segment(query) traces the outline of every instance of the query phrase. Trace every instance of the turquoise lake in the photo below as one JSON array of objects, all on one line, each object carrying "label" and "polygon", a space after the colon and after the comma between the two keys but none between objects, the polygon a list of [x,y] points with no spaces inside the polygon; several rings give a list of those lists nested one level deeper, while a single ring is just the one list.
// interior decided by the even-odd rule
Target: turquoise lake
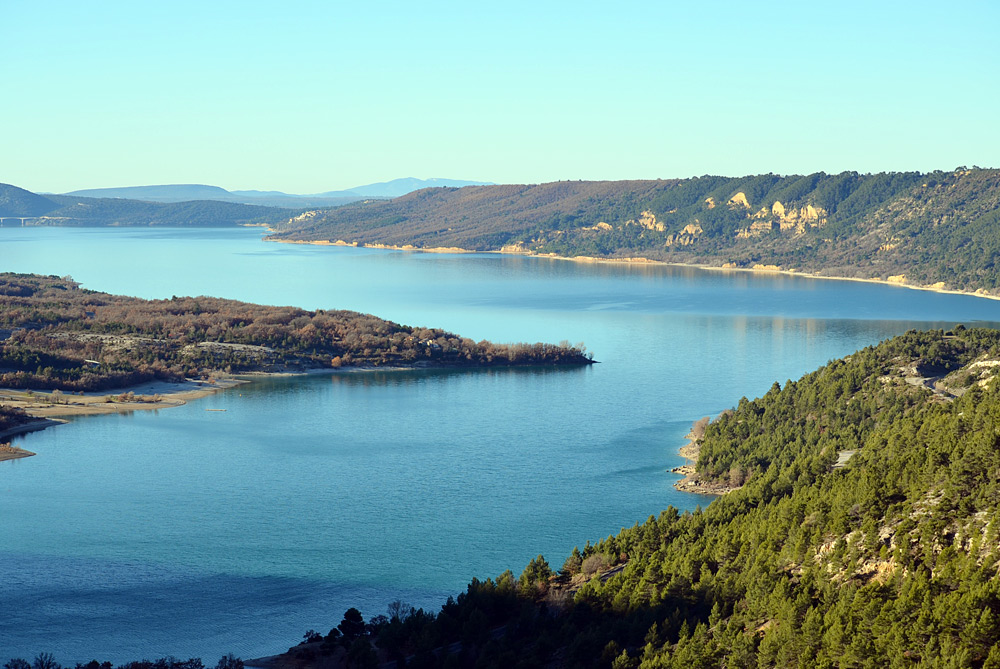
[{"label": "turquoise lake", "polygon": [[845,354],[912,328],[1000,322],[1000,302],[863,283],[649,265],[590,264],[489,254],[445,255],[262,242],[260,229],[0,228],[0,270],[74,276],[85,288],[150,298],[209,295],[273,304],[360,310],[406,324],[441,327],[478,340],[584,342],[600,363],[584,369],[373,372],[259,380],[173,409],[74,419],[69,424],[18,439],[38,456],[0,464],[0,660],[51,651],[61,663],[198,655],[212,665],[224,652],[252,658],[285,650],[311,628],[326,633],[352,605],[373,616],[397,598],[433,610],[475,578],[520,570],[540,553],[557,569],[574,546],[617,532],[669,506],[691,509],[712,499],[675,491],[677,452],[692,421],[721,411]]}]

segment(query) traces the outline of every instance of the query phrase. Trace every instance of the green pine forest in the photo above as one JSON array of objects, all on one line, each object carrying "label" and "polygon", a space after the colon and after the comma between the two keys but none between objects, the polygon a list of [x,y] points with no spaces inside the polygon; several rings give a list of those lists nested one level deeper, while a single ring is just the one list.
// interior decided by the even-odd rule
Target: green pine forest
[{"label": "green pine forest", "polygon": [[320,667],[335,659],[354,667],[395,660],[408,667],[810,667],[1000,667],[1000,385],[993,376],[1000,367],[1000,331],[957,327],[952,331],[911,332],[836,361],[798,380],[775,385],[762,398],[742,401],[708,425],[696,466],[703,477],[745,479],[743,486],[690,513],[670,508],[640,524],[572,551],[561,564],[536,557],[518,577],[508,571],[493,579],[475,582],[435,614],[396,605],[364,626],[340,624],[325,635],[311,631],[285,656],[286,666]]}]

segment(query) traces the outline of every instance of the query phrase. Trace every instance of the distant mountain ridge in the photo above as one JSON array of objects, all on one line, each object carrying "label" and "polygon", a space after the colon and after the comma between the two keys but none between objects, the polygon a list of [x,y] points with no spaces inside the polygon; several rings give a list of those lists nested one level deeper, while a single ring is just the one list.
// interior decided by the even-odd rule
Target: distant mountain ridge
[{"label": "distant mountain ridge", "polygon": [[461,187],[469,185],[487,185],[483,182],[436,178],[422,179],[408,177],[354,187],[350,189],[312,194],[292,194],[279,191],[244,190],[229,191],[217,186],[198,184],[183,184],[136,186],[77,190],[64,194],[70,196],[106,198],[118,198],[159,202],[179,202],[195,200],[211,200],[296,208],[337,206],[366,198],[388,198],[400,196],[418,189],[430,187]]},{"label": "distant mountain ridge", "polygon": [[489,182],[484,182],[438,178],[422,179],[409,177],[405,178],[399,178],[386,182],[380,182],[352,188],[345,191],[333,191],[322,194],[329,196],[350,193],[368,197],[398,197],[420,189],[432,187],[441,187],[458,188],[469,186],[495,185]]},{"label": "distant mountain ridge", "polygon": [[231,196],[230,192],[220,187],[200,184],[176,184],[170,185],[131,186],[127,187],[88,189],[74,191],[63,194],[69,196],[104,198],[116,198],[151,201],[187,201],[225,198]]},{"label": "distant mountain ridge", "polygon": [[0,184],[0,220],[0,225],[9,226],[25,223],[29,225],[110,226],[195,226],[210,227],[244,225],[268,225],[295,215],[299,210],[208,200],[199,200],[169,203],[117,198],[95,198],[61,195],[42,196],[9,184]]},{"label": "distant mountain ridge", "polygon": [[[85,225],[92,226],[115,225],[225,226],[234,225],[269,225],[285,220],[306,209],[326,209],[365,199],[393,197],[416,188],[458,187],[478,183],[451,179],[427,179],[403,178],[385,182],[365,185],[350,191],[333,191],[312,195],[296,195],[273,191],[229,191],[217,186],[198,184],[153,185],[81,190],[62,195],[54,194],[41,195],[10,184],[0,184],[0,218],[31,218],[30,225]],[[0,221],[0,225],[20,225],[20,221]]]},{"label": "distant mountain ridge", "polygon": [[952,172],[860,174],[856,172],[781,176],[770,174],[741,177],[706,176],[689,179],[585,182],[581,181],[424,189],[387,201],[360,202],[284,221],[270,238],[279,241],[318,241],[419,248],[456,247],[470,250],[616,259],[640,259],[767,271],[794,270],[832,276],[885,280],[896,283],[1000,295],[1000,169],[958,168]]}]

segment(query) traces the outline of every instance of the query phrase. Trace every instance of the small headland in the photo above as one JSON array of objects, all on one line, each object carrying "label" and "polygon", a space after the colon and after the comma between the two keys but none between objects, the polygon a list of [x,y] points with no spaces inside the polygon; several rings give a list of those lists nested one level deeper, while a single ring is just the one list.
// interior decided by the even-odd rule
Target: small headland
[{"label": "small headland", "polygon": [[175,407],[183,405],[190,401],[248,381],[232,378],[206,380],[186,379],[178,382],[158,381],[145,383],[114,391],[102,393],[86,392],[65,392],[57,389],[46,391],[0,388],[0,461],[30,456],[36,454],[3,442],[9,438],[67,423],[64,418],[87,415],[96,415]]},{"label": "small headland", "polygon": [[0,443],[0,461],[16,459],[35,455],[35,453],[13,446],[9,443]]},{"label": "small headland", "polygon": [[[108,414],[182,406],[187,402],[245,382],[234,377],[206,380],[186,379],[180,382],[155,381],[106,392],[75,392],[57,390],[39,391],[5,388],[0,388],[0,405],[21,409],[31,417],[47,419],[85,415]],[[47,426],[35,421],[29,425],[39,425],[38,429],[62,422],[49,420]]]},{"label": "small headland", "polygon": [[87,290],[69,277],[0,273],[0,431],[16,427],[21,433],[51,425],[56,418],[166,408],[248,381],[247,376],[427,369],[468,369],[526,367],[580,367],[595,362],[582,344],[500,343],[477,341],[438,329],[403,325],[358,312],[266,306],[211,297],[173,297],[168,300],[148,300]]},{"label": "small headland", "polygon": [[710,417],[706,416],[694,422],[690,431],[685,437],[689,442],[679,449],[679,454],[687,461],[684,465],[671,469],[672,473],[681,474],[685,477],[673,484],[674,488],[682,492],[711,495],[722,495],[736,490],[741,487],[722,482],[708,480],[700,476],[697,470],[697,463],[705,433],[711,421]]},{"label": "small headland", "polygon": [[34,417],[21,409],[0,404],[0,461],[9,460],[31,456],[32,452],[13,446],[11,442],[11,437],[43,429],[59,422],[48,419]]}]

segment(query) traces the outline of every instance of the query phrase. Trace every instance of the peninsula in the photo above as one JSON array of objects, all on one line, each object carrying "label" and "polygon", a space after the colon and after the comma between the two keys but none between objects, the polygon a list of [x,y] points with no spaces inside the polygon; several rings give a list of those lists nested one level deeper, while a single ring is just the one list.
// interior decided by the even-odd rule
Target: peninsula
[{"label": "peninsula", "polygon": [[[254,374],[296,374],[323,371],[394,369],[504,367],[544,365],[575,366],[594,362],[581,345],[533,343],[503,344],[468,339],[439,329],[405,326],[362,313],[265,306],[211,297],[174,297],[160,301],[112,295],[83,288],[69,277],[0,274],[0,396],[0,407],[19,407],[29,415],[47,417],[177,406],[184,401],[239,382],[231,376]],[[25,414],[13,412],[0,419],[10,422],[0,429],[28,429]]]}]

